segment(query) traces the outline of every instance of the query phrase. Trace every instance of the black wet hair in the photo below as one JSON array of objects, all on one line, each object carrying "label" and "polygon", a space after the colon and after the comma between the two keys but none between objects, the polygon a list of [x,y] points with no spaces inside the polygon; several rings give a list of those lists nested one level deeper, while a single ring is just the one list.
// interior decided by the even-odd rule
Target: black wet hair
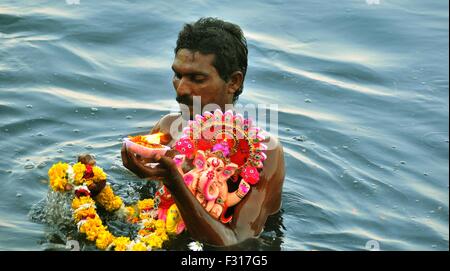
[{"label": "black wet hair", "polygon": [[[215,54],[213,65],[217,70],[221,78],[227,83],[233,73],[237,71],[242,71],[244,82],[247,69],[248,59],[248,55],[247,42],[240,27],[238,25],[215,18],[209,17],[204,18],[200,18],[197,22],[185,24],[182,30],[180,31],[174,52],[176,54],[181,49],[186,49],[204,54]],[[233,104],[237,101],[239,96],[243,90],[243,81],[241,86],[235,93],[233,99]]]}]

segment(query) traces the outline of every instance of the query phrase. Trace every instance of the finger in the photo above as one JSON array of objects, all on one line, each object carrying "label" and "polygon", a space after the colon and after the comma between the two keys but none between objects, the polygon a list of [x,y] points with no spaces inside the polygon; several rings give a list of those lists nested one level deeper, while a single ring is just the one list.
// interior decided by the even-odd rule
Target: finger
[{"label": "finger", "polygon": [[132,154],[131,158],[132,163],[136,166],[137,169],[144,173],[145,173],[146,177],[164,177],[166,174],[166,170],[161,168],[155,167],[157,168],[151,168],[147,167],[135,157]]},{"label": "finger", "polygon": [[148,163],[155,162],[155,159],[153,158],[145,158],[141,156],[141,155],[137,153],[133,153],[132,151],[128,151],[127,153],[129,158],[135,158],[139,161],[140,161],[145,164]]},{"label": "finger", "polygon": [[128,156],[130,163],[134,165],[136,167],[138,167],[139,161],[135,154],[131,152],[128,152]]},{"label": "finger", "polygon": [[139,164],[140,165],[138,160],[133,153],[128,153],[128,156],[130,164],[132,164],[134,170],[131,170],[135,173],[141,178],[146,177],[144,173],[146,173],[139,168]]},{"label": "finger", "polygon": [[124,150],[126,151],[125,152],[126,167],[138,176],[142,178],[146,176],[141,172],[137,166],[138,162],[138,161],[133,152]]},{"label": "finger", "polygon": [[129,163],[130,162],[134,161],[136,157],[135,156],[133,152],[129,151],[126,152],[128,159]]},{"label": "finger", "polygon": [[140,164],[140,166],[143,166],[149,174],[150,174],[155,177],[166,177],[167,173],[167,170],[164,168],[158,167],[159,165],[155,167],[151,168],[148,167],[144,165]]},{"label": "finger", "polygon": [[150,163],[157,163],[157,158],[156,160],[154,156],[152,157],[147,157],[145,158],[140,156],[139,155],[138,160],[142,162],[141,163],[145,164],[143,165]]},{"label": "finger", "polygon": [[169,169],[170,168],[176,168],[176,167],[175,163],[174,163],[172,158],[165,156],[159,156],[159,155],[155,157],[156,161],[158,162],[164,167]]},{"label": "finger", "polygon": [[141,161],[145,164],[149,163],[153,163],[157,161],[156,160],[155,158],[142,158]]},{"label": "finger", "polygon": [[178,154],[179,153],[175,150],[173,149],[168,150],[165,154],[165,156],[173,158],[174,156]]}]

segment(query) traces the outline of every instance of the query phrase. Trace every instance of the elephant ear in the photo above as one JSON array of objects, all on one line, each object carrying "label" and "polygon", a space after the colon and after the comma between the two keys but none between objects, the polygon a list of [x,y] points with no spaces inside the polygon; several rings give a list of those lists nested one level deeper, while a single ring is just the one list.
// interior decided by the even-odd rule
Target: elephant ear
[{"label": "elephant ear", "polygon": [[228,178],[232,176],[238,168],[238,165],[234,164],[235,163],[230,163],[225,166],[221,174],[224,178]]},{"label": "elephant ear", "polygon": [[194,162],[194,166],[199,170],[204,170],[206,167],[206,156],[204,152],[200,150],[198,150],[196,155],[193,164]]}]

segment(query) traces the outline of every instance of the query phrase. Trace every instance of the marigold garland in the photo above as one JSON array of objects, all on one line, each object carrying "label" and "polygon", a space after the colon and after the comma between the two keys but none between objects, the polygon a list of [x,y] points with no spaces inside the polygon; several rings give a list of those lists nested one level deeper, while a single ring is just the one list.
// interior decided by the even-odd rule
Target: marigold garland
[{"label": "marigold garland", "polygon": [[[169,240],[169,236],[173,231],[166,230],[166,222],[161,219],[157,219],[157,210],[155,210],[154,199],[149,199],[141,200],[134,206],[125,206],[121,198],[115,195],[109,183],[93,199],[88,187],[93,184],[106,180],[107,176],[101,168],[96,166],[86,165],[79,162],[71,166],[66,163],[58,162],[51,167],[48,172],[50,187],[55,191],[60,192],[73,193],[74,195],[71,206],[73,219],[77,223],[78,231],[86,235],[86,239],[95,243],[96,247],[101,250],[130,251],[147,251],[162,248],[165,241]],[[120,215],[127,217],[130,222],[140,225],[137,237],[133,241],[129,237],[119,236],[114,236],[103,223],[97,212],[97,204],[109,212],[115,212]]]}]

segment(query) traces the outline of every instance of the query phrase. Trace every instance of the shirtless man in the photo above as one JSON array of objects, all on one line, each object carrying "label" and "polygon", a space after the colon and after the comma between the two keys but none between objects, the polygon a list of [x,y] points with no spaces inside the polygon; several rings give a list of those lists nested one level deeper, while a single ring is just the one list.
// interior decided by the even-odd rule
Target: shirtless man
[{"label": "shirtless man", "polygon": [[[127,152],[125,146],[121,150],[123,165],[140,177],[153,180],[157,179],[162,181],[173,197],[189,232],[194,239],[211,245],[224,246],[230,246],[258,236],[261,232],[269,215],[277,213],[281,206],[282,189],[285,173],[284,157],[282,147],[276,138],[268,137],[271,147],[266,152],[267,158],[264,162],[264,167],[260,175],[260,180],[234,209],[233,218],[230,223],[224,224],[212,217],[196,199],[185,184],[170,155],[158,157],[154,161],[161,163],[153,169],[144,165],[150,161],[142,159],[131,152]],[[172,68],[174,72],[173,83],[177,95],[176,99],[180,106],[188,109],[191,119],[193,114],[193,96],[200,96],[202,109],[209,104],[217,104],[224,112],[226,107],[235,103],[242,92],[247,66],[247,46],[245,38],[239,26],[213,18],[203,18],[192,24],[186,24],[179,34]],[[150,133],[162,132],[165,136],[163,144],[171,146],[177,138],[173,138],[171,130],[182,117],[178,114],[168,114],[160,119]]]}]

